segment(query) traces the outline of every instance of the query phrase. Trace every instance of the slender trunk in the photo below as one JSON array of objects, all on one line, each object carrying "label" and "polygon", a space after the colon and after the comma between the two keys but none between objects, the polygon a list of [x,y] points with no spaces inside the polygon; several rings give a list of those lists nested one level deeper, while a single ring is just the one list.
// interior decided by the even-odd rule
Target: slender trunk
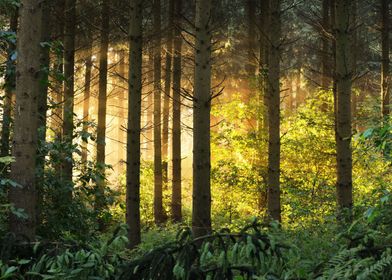
[{"label": "slender trunk", "polygon": [[193,99],[193,140],[193,201],[192,224],[192,229],[196,237],[211,233],[211,188],[210,183],[211,161],[210,136],[211,87],[211,49],[212,45],[211,22],[211,1],[207,0],[196,0],[196,20],[195,24],[196,28],[195,35],[196,35],[195,56],[194,96]]},{"label": "slender trunk", "polygon": [[98,118],[97,141],[97,164],[101,172],[105,171],[104,164],[105,166],[105,154],[106,122],[107,100],[107,83],[108,61],[109,33],[109,5],[108,0],[103,0],[101,10],[101,37],[99,57],[99,85],[98,108]]},{"label": "slender trunk", "polygon": [[[39,144],[43,144],[46,138],[46,130],[47,114],[48,104],[47,106],[48,88],[49,84],[48,79],[49,75],[50,55],[50,48],[46,46],[41,48],[41,53],[40,60],[41,64],[40,81],[40,93],[38,101],[38,138]],[[41,42],[49,42],[51,38],[51,25],[47,23],[47,19],[49,15],[50,18],[51,9],[50,4],[46,0],[42,6],[43,17],[42,18],[42,26],[41,31],[42,33]],[[43,172],[45,154],[39,154],[38,156],[39,158],[37,164],[39,171]]]},{"label": "slender trunk", "polygon": [[[91,85],[92,69],[93,65],[92,56],[92,47],[93,43],[92,41],[92,37],[90,34],[87,38],[87,42],[85,62],[85,68],[84,85],[83,108],[83,132],[87,134],[89,129],[88,124],[90,118],[89,113],[90,101]],[[88,145],[87,141],[84,141],[82,147],[82,153],[81,160],[83,164],[87,164],[88,152]]]},{"label": "slender trunk", "polygon": [[154,43],[154,219],[156,224],[161,224],[165,222],[166,218],[163,207],[162,170],[162,153],[161,130],[162,127],[161,122],[161,40],[160,36],[161,30],[161,0],[154,0],[153,15],[155,39]]},{"label": "slender trunk", "polygon": [[[62,114],[63,110],[63,82],[61,78],[64,74],[64,52],[62,49],[57,56],[58,57],[54,57],[53,69],[55,73],[55,77],[52,83],[53,88],[52,97],[54,104],[54,108],[52,112],[50,129],[55,133],[54,137],[57,141],[61,141],[62,137],[62,132],[63,118]],[[55,26],[56,28],[55,33],[58,41],[64,42],[65,12],[64,14],[65,6],[65,0],[57,0],[56,3],[54,12],[56,17],[58,18],[58,22]],[[60,164],[55,167],[59,174],[62,173]]]},{"label": "slender trunk", "polygon": [[127,180],[126,207],[126,221],[129,228],[128,233],[129,247],[133,248],[138,245],[141,241],[140,212],[140,159],[141,153],[140,146],[141,124],[141,106],[142,84],[142,17],[142,8],[143,0],[130,0],[130,12],[129,43],[130,54],[129,63],[129,82],[128,109],[127,144],[127,172],[126,170]]},{"label": "slender trunk", "polygon": [[35,238],[36,224],[36,176],[35,172],[38,135],[37,131],[38,117],[38,108],[37,104],[40,93],[40,59],[41,49],[40,45],[41,35],[42,5],[41,0],[30,0],[25,2],[19,7],[20,22],[17,45],[18,59],[16,70],[16,102],[15,125],[13,139],[13,154],[15,161],[11,166],[11,179],[23,187],[11,187],[9,191],[9,200],[16,209],[23,208],[28,217],[27,219],[21,219],[15,215],[11,214],[9,222],[11,232],[17,235],[21,235],[25,236],[31,240]]},{"label": "slender trunk", "polygon": [[[334,123],[335,137],[335,142],[337,142],[337,88],[336,67],[336,42],[337,41],[333,40],[332,47],[332,69],[331,73],[332,79],[332,83],[333,105]],[[334,38],[336,37],[335,24],[335,0],[330,0],[330,9],[331,13],[330,18],[330,24],[331,28]]]},{"label": "slender trunk", "polygon": [[390,61],[389,57],[390,45],[390,40],[389,36],[390,28],[390,16],[389,2],[391,1],[385,0],[381,0],[381,34],[382,53],[381,70],[381,87],[382,109],[382,115],[384,118],[389,117],[390,111],[390,103],[389,82],[389,67]]},{"label": "slender trunk", "polygon": [[337,147],[337,196],[339,208],[351,208],[353,203],[352,192],[352,162],[351,139],[352,132],[351,125],[351,93],[352,65],[350,51],[351,42],[349,18],[351,4],[349,0],[341,0],[335,2],[336,42],[336,70],[337,92],[337,129],[336,133]]},{"label": "slender trunk", "polygon": [[174,46],[173,69],[173,113],[172,136],[172,218],[174,222],[181,222],[182,218],[182,206],[181,199],[182,195],[181,176],[182,171],[181,170],[181,82],[182,44],[180,21],[182,10],[182,0],[175,0],[175,11],[176,27],[174,30]]},{"label": "slender trunk", "polygon": [[[264,173],[267,173],[265,169],[261,167],[261,162],[263,159],[265,154],[262,143],[265,141],[268,135],[268,114],[267,110],[268,106],[268,100],[267,96],[268,88],[268,83],[267,79],[268,75],[269,60],[268,35],[268,26],[270,18],[269,13],[270,0],[261,0],[260,26],[259,45],[259,71],[260,89],[257,121],[258,127],[257,127],[259,143],[258,151],[260,162],[259,162],[261,177],[265,178]],[[267,182],[264,182],[264,186],[259,186],[258,207],[260,212],[266,209],[267,203]]]},{"label": "slender trunk", "polygon": [[[15,51],[15,45],[10,43],[7,53],[7,73],[5,81],[5,93],[3,109],[3,117],[0,148],[0,157],[8,156],[10,153],[10,130],[11,120],[12,104],[12,100],[14,95],[15,87],[15,79],[14,70],[15,64],[12,58]],[[15,10],[12,15],[10,19],[10,31],[16,33],[17,29],[18,21],[18,10]]]},{"label": "slender trunk", "polygon": [[[37,226],[41,223],[40,215],[41,217],[42,195],[42,187],[44,184],[44,178],[45,160],[46,154],[45,149],[40,149],[45,146],[47,125],[47,118],[48,102],[47,104],[48,95],[50,58],[50,46],[41,47],[41,52],[40,61],[41,65],[40,80],[40,90],[38,100],[38,125],[37,123],[38,132],[37,167],[36,166],[37,182]],[[51,24],[47,24],[47,19],[51,17],[52,10],[49,1],[44,1],[42,5],[42,13],[41,42],[49,42],[51,39]]]},{"label": "slender trunk", "polygon": [[[330,59],[329,53],[330,51],[330,44],[329,40],[326,35],[327,34],[322,34],[322,79],[321,83],[322,89],[326,90],[329,88],[330,84],[329,61]],[[330,17],[329,13],[330,9],[330,0],[323,0],[322,5],[322,26],[324,30],[324,32],[328,32],[329,28]],[[326,109],[324,105],[322,109]]]},{"label": "slender trunk", "polygon": [[153,145],[153,130],[154,124],[153,126],[154,104],[154,54],[153,52],[154,50],[151,46],[148,51],[149,68],[148,70],[147,77],[147,81],[149,86],[148,88],[147,105],[146,112],[147,134],[146,132],[147,143],[146,147],[147,151],[147,158],[148,160],[152,160]]},{"label": "slender trunk", "polygon": [[172,61],[173,43],[173,24],[174,0],[169,0],[169,4],[167,34],[166,52],[165,75],[165,90],[163,111],[162,144],[162,155],[163,163],[162,161],[163,177],[163,185],[165,189],[168,187],[168,166],[169,158],[168,160],[169,150],[169,118],[170,110],[171,88]]},{"label": "slender trunk", "polygon": [[[351,65],[352,77],[356,74],[357,70],[358,50],[359,49],[358,44],[358,34],[357,27],[358,25],[357,20],[358,14],[357,16],[358,10],[358,0],[352,0],[351,3],[350,13],[350,17],[352,20],[351,24],[352,32],[352,38],[350,47],[351,59]],[[358,100],[356,91],[352,91],[351,99],[352,117],[352,124],[355,129],[357,123],[356,121],[358,103],[357,98]],[[354,88],[354,80],[353,83],[352,87]]]},{"label": "slender trunk", "polygon": [[246,4],[247,28],[247,48],[248,62],[246,66],[246,70],[249,77],[250,78],[254,76],[256,71],[255,51],[256,41],[256,35],[255,37],[256,32],[255,28],[256,24],[256,10],[257,12],[256,4],[256,0],[247,0]]},{"label": "slender trunk", "polygon": [[[121,167],[124,160],[125,160],[124,155],[124,150],[123,144],[125,139],[124,130],[125,132],[124,124],[125,114],[124,103],[126,99],[125,92],[124,87],[123,89],[124,84],[125,72],[125,52],[124,50],[120,50],[119,55],[119,77],[120,75],[118,82],[120,86],[119,92],[118,95],[118,135],[119,146],[118,151],[118,159]],[[122,172],[122,167],[121,170]]]},{"label": "slender trunk", "polygon": [[[75,36],[76,14],[76,0],[65,0],[65,20],[64,43],[64,76],[65,80],[64,89],[63,123],[63,135],[67,148],[66,154],[64,159],[63,168],[63,178],[70,187],[72,186],[72,171],[73,167],[72,152],[73,130],[74,99],[74,76],[75,54]],[[69,199],[72,195],[71,191],[69,193]]]},{"label": "slender trunk", "polygon": [[[97,181],[97,187],[95,201],[95,210],[99,212],[103,209],[104,205],[105,170],[106,132],[106,123],[107,101],[107,84],[108,62],[109,34],[109,10],[110,8],[108,0],[103,0],[101,4],[101,37],[99,59],[99,85],[98,108],[97,143],[97,169],[102,176]],[[100,229],[103,229],[103,222],[100,218],[98,222]]]},{"label": "slender trunk", "polygon": [[275,0],[270,2],[270,9],[271,15],[269,28],[270,40],[269,72],[268,73],[268,110],[269,132],[268,159],[268,215],[274,220],[281,221],[280,188],[280,37],[281,31],[280,4],[281,0]]}]

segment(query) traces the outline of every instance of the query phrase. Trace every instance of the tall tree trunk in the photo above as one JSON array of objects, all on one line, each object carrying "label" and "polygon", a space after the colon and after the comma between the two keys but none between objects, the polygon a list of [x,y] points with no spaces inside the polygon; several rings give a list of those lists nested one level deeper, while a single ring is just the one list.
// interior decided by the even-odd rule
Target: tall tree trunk
[{"label": "tall tree trunk", "polygon": [[391,1],[385,0],[381,0],[381,38],[382,50],[381,73],[381,87],[382,109],[382,115],[384,118],[389,117],[390,111],[390,103],[389,82],[389,67],[390,61],[389,57],[390,45],[390,40],[389,36],[390,28],[390,15],[389,2]]},{"label": "tall tree trunk", "polygon": [[[42,187],[44,184],[45,159],[46,155],[45,149],[40,149],[44,146],[46,139],[47,122],[48,98],[49,77],[50,57],[50,46],[41,47],[41,52],[40,61],[41,65],[40,80],[40,91],[38,101],[38,122],[37,126],[38,130],[38,139],[37,162],[36,172],[37,176],[37,214],[36,212],[37,226],[41,223],[40,215],[41,217],[42,195]],[[42,5],[42,13],[41,42],[49,42],[51,39],[51,24],[47,24],[48,17],[52,19],[52,9],[50,1],[44,1]]]},{"label": "tall tree trunk", "polygon": [[[11,121],[12,101],[15,89],[15,76],[13,68],[15,67],[12,57],[15,51],[16,45],[10,44],[7,55],[7,73],[5,84],[5,93],[3,109],[3,118],[1,135],[0,152],[0,157],[8,156],[10,153],[10,129]],[[18,24],[18,10],[15,10],[10,18],[10,31],[16,33]]]},{"label": "tall tree trunk", "polygon": [[[329,51],[330,53],[330,44],[329,40],[326,35],[327,34],[322,34],[322,79],[321,83],[322,89],[326,90],[329,88],[330,84],[329,61],[330,59]],[[322,26],[324,30],[324,32],[328,32],[330,28],[329,27],[330,17],[329,13],[330,9],[330,0],[323,0],[322,5]]]},{"label": "tall tree trunk", "polygon": [[270,11],[271,15],[269,27],[270,47],[268,81],[268,108],[269,134],[268,157],[268,215],[274,220],[281,221],[280,188],[280,47],[281,21],[280,0],[275,0],[270,2]]},{"label": "tall tree trunk", "polygon": [[141,106],[142,84],[142,17],[142,8],[143,0],[129,0],[130,8],[129,47],[130,51],[129,66],[129,84],[128,107],[127,146],[127,172],[126,170],[127,180],[126,209],[126,221],[129,228],[128,233],[129,247],[133,248],[138,245],[141,241],[140,214],[140,159],[141,153],[140,146],[141,124]]},{"label": "tall tree trunk", "polygon": [[337,196],[339,208],[351,208],[353,203],[352,192],[352,162],[351,139],[352,130],[351,127],[351,93],[352,65],[350,51],[351,42],[349,17],[351,4],[351,0],[341,0],[335,2],[336,58],[336,71],[337,93],[337,129],[336,133],[337,147]]},{"label": "tall tree trunk", "polygon": [[[265,141],[268,135],[268,114],[267,110],[268,106],[268,84],[267,77],[269,61],[268,32],[268,26],[270,18],[269,10],[270,0],[261,0],[260,7],[261,5],[260,22],[259,49],[259,78],[260,82],[258,106],[257,127],[259,143],[258,153],[259,155],[259,162],[261,177],[265,178],[266,170],[261,167],[265,152],[264,152],[262,143]],[[267,187],[266,189],[267,182],[265,182],[264,186],[259,186],[258,207],[260,212],[261,211],[265,210],[267,205]]]},{"label": "tall tree trunk", "polygon": [[257,9],[256,0],[247,0],[246,4],[247,28],[247,48],[248,62],[246,66],[246,70],[249,77],[250,78],[254,76],[256,72],[255,50],[256,42],[256,35],[255,37],[256,31],[255,29],[256,25],[256,13]]},{"label": "tall tree trunk", "polygon": [[182,218],[182,202],[181,204],[182,191],[181,180],[182,182],[181,159],[181,82],[182,44],[180,21],[182,10],[182,0],[175,0],[175,20],[176,26],[174,30],[174,46],[173,69],[173,113],[172,136],[172,218],[174,222],[181,222]]},{"label": "tall tree trunk", "polygon": [[37,130],[38,119],[37,104],[40,93],[40,59],[41,49],[40,45],[41,35],[42,5],[41,0],[26,0],[20,7],[20,22],[17,45],[18,59],[16,67],[16,104],[15,123],[13,145],[13,154],[15,161],[11,166],[11,179],[20,184],[23,188],[15,187],[11,187],[9,191],[9,201],[17,208],[23,208],[28,217],[27,219],[21,219],[11,213],[10,220],[10,231],[17,235],[23,235],[31,239],[35,239],[36,223],[36,176],[35,172],[38,135]]},{"label": "tall tree trunk", "polygon": [[193,186],[192,229],[196,237],[204,235],[211,232],[211,191],[210,182],[211,162],[210,139],[210,122],[211,100],[211,49],[212,45],[211,24],[211,1],[207,0],[196,0],[196,16],[195,25],[196,29],[195,33],[196,37],[195,54],[195,67],[193,109]]},{"label": "tall tree trunk", "polygon": [[[121,168],[122,164],[125,159],[124,156],[124,150],[125,150],[122,143],[124,143],[125,138],[124,131],[124,125],[125,113],[124,102],[126,99],[124,87],[125,69],[125,51],[120,49],[119,54],[119,77],[120,75],[118,82],[120,86],[119,92],[118,95],[118,126],[119,124],[118,131],[118,140],[119,142],[118,157]],[[121,169],[122,172],[122,168]]]},{"label": "tall tree trunk", "polygon": [[153,9],[154,33],[155,37],[154,44],[154,219],[156,224],[161,224],[165,222],[166,218],[163,207],[163,191],[162,186],[163,182],[162,177],[162,156],[161,127],[162,129],[161,120],[161,37],[161,0],[154,0]]},{"label": "tall tree trunk", "polygon": [[162,165],[163,173],[163,185],[166,189],[168,186],[168,173],[169,137],[169,119],[170,109],[171,87],[172,62],[173,42],[173,26],[174,0],[169,0],[167,33],[166,52],[165,75],[165,90],[163,110],[162,145],[162,157],[163,161]]},{"label": "tall tree trunk", "polygon": [[[15,45],[10,44],[7,52],[7,73],[5,84],[5,93],[3,109],[3,117],[1,138],[0,149],[0,156],[8,156],[10,152],[10,127],[11,121],[12,101],[14,93],[15,87],[15,77],[13,68],[15,67],[12,57],[15,51]],[[18,10],[15,10],[10,18],[10,31],[16,33],[18,22]]]},{"label": "tall tree trunk", "polygon": [[[54,132],[55,136],[54,137],[59,141],[61,141],[62,137],[63,115],[63,81],[58,77],[62,77],[64,74],[64,53],[63,48],[56,57],[54,57],[53,69],[55,73],[55,78],[52,82],[53,89],[52,93],[52,97],[54,104],[54,108],[52,112],[51,119],[50,129]],[[54,16],[58,18],[57,23],[54,27],[55,30],[53,30],[58,41],[64,42],[65,15],[64,11],[65,9],[65,0],[55,0]],[[60,164],[56,166],[59,175],[62,173]]]},{"label": "tall tree trunk", "polygon": [[108,0],[103,0],[101,10],[101,37],[99,57],[99,85],[98,108],[98,118],[97,141],[97,164],[101,172],[104,172],[105,158],[106,123],[107,99],[107,83],[108,61],[109,33],[109,5]]},{"label": "tall tree trunk", "polygon": [[[63,123],[63,134],[64,140],[67,146],[67,151],[64,159],[63,168],[63,179],[72,187],[72,172],[73,166],[72,153],[73,129],[74,99],[74,76],[75,54],[75,36],[76,14],[76,0],[65,0],[65,19],[64,42],[64,76],[65,80],[64,89]],[[72,195],[72,192],[69,192],[69,199]]]},{"label": "tall tree trunk", "polygon": [[[351,59],[351,65],[352,77],[356,76],[357,71],[358,49],[359,49],[358,44],[358,7],[358,0],[352,0],[351,5],[350,12],[351,10],[350,19],[352,20],[351,24],[352,34],[352,38],[350,47]],[[352,91],[351,99],[352,117],[352,125],[355,129],[357,127],[357,123],[356,119],[357,115],[358,99],[356,91]],[[356,87],[353,80],[353,82],[352,88]]]},{"label": "tall tree trunk", "polygon": [[152,161],[153,147],[153,130],[154,124],[153,126],[154,104],[154,52],[154,48],[150,47],[148,50],[148,55],[149,65],[147,75],[147,82],[149,86],[147,89],[148,93],[147,98],[146,119],[147,127],[147,131],[146,135],[147,141],[146,145],[147,153],[147,159]]},{"label": "tall tree trunk", "polygon": [[[106,129],[107,96],[107,84],[108,62],[109,34],[109,16],[110,8],[108,0],[103,0],[101,4],[101,37],[99,59],[99,85],[98,108],[98,117],[97,140],[97,170],[104,176],[97,179],[97,187],[95,201],[95,210],[99,212],[104,206],[104,193],[105,181],[104,177],[105,173]],[[103,222],[101,219],[98,221],[100,229],[103,229]]]},{"label": "tall tree trunk", "polygon": [[[49,75],[50,55],[50,48],[47,46],[41,48],[41,53],[40,60],[41,64],[40,81],[40,92],[38,102],[38,139],[38,143],[42,143],[46,140],[47,111],[48,107],[47,102],[49,81],[48,80]],[[47,24],[48,15],[50,18],[51,12],[51,7],[49,1],[44,1],[42,7],[43,16],[42,19],[41,38],[41,42],[49,42],[51,39],[51,24]],[[43,172],[45,154],[39,154],[38,157],[37,167],[39,170],[39,172]]]},{"label": "tall tree trunk", "polygon": [[[86,53],[85,62],[85,68],[84,85],[83,108],[83,132],[87,134],[89,129],[88,124],[90,118],[89,113],[90,101],[91,85],[92,69],[93,65],[92,56],[92,47],[93,43],[92,40],[92,36],[89,34],[86,39],[87,39]],[[88,152],[88,145],[87,141],[83,142],[82,149],[82,153],[81,160],[83,164],[87,164]]]}]

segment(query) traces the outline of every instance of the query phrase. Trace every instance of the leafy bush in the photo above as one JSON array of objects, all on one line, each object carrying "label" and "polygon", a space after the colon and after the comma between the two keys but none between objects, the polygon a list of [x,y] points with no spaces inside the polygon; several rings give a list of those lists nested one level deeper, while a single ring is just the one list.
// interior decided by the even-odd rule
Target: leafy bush
[{"label": "leafy bush", "polygon": [[260,230],[259,226],[256,222],[251,225],[246,227],[240,233],[231,233],[227,230],[222,230],[214,234],[197,238],[193,238],[191,231],[187,228],[179,232],[177,240],[164,245],[151,251],[141,258],[137,259],[126,265],[120,279],[278,279],[284,272],[285,252],[289,250],[289,247],[278,241],[272,236],[265,233]]},{"label": "leafy bush", "polygon": [[[76,280],[87,279],[115,279],[116,275],[119,275],[119,270],[125,259],[126,245],[128,241],[126,237],[126,226],[121,226],[115,232],[112,238],[105,242],[101,241],[91,242],[84,244],[77,243],[73,244],[67,243],[45,243],[24,244],[25,248],[31,252],[30,258],[16,259],[12,259],[5,262],[0,260],[0,279],[24,279],[28,280],[49,279],[54,279],[58,280],[65,279],[72,279]],[[19,246],[23,244],[15,244],[15,246]]]}]

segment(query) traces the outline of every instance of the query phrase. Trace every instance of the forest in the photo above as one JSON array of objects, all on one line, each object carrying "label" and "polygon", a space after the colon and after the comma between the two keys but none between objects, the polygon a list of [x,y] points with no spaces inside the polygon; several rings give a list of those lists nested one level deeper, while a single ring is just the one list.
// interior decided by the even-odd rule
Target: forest
[{"label": "forest", "polygon": [[392,0],[0,0],[0,279],[23,280],[110,280],[211,280],[392,279],[392,121],[391,112],[392,70]]}]

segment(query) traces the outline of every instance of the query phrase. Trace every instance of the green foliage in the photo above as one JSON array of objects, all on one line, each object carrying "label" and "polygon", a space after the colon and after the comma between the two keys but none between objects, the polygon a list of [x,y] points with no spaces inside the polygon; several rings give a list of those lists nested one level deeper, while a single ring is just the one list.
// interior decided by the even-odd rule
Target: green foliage
[{"label": "green foliage", "polygon": [[7,223],[10,212],[14,215],[22,219],[28,218],[23,209],[16,208],[13,204],[8,203],[7,196],[9,188],[22,188],[19,184],[12,180],[8,178],[8,174],[7,171],[11,163],[15,161],[14,157],[8,156],[4,157],[0,157],[0,236],[6,234],[8,228]]},{"label": "green foliage", "polygon": [[[84,123],[78,121],[75,125],[75,140],[71,145],[61,139],[55,138],[40,144],[39,152],[47,156],[45,164],[44,174],[38,174],[40,178],[43,178],[42,185],[38,186],[38,190],[40,194],[40,218],[41,222],[38,232],[43,238],[55,239],[61,237],[69,237],[84,240],[89,239],[88,235],[96,231],[98,227],[98,220],[107,225],[111,223],[112,218],[109,207],[114,203],[117,193],[109,188],[108,184],[100,185],[102,189],[98,189],[98,182],[106,181],[106,174],[103,174],[100,168],[93,161],[81,162],[77,156],[81,154],[82,142],[92,141],[94,135],[84,132],[82,128]],[[62,165],[64,160],[73,160],[75,178],[73,183],[66,181],[61,174]],[[73,159],[66,156],[73,153]],[[72,192],[72,199],[66,199]],[[97,204],[101,205],[98,210]]]},{"label": "green foliage", "polygon": [[236,234],[231,233],[226,229],[211,235],[197,238],[193,238],[190,229],[185,229],[179,232],[176,241],[166,244],[151,251],[141,258],[137,259],[126,265],[120,279],[278,279],[283,272],[284,254],[289,248],[282,243],[277,241],[273,236],[261,231],[258,224],[256,223],[246,227],[240,232]]},{"label": "green foliage", "polygon": [[12,259],[5,262],[0,260],[0,279],[23,279],[27,280],[50,279],[72,279],[76,280],[85,279],[115,279],[115,275],[119,275],[119,270],[124,259],[125,246],[128,241],[126,237],[126,227],[120,225],[108,241],[91,241],[86,244],[76,243],[77,246],[67,243],[54,243],[45,244],[35,243],[33,248],[31,248],[32,252],[30,259]]},{"label": "green foliage", "polygon": [[392,126],[388,122],[384,122],[383,125],[378,126],[369,128],[360,134],[359,140],[361,141],[370,148],[372,147],[383,154],[388,161],[392,161]]}]

